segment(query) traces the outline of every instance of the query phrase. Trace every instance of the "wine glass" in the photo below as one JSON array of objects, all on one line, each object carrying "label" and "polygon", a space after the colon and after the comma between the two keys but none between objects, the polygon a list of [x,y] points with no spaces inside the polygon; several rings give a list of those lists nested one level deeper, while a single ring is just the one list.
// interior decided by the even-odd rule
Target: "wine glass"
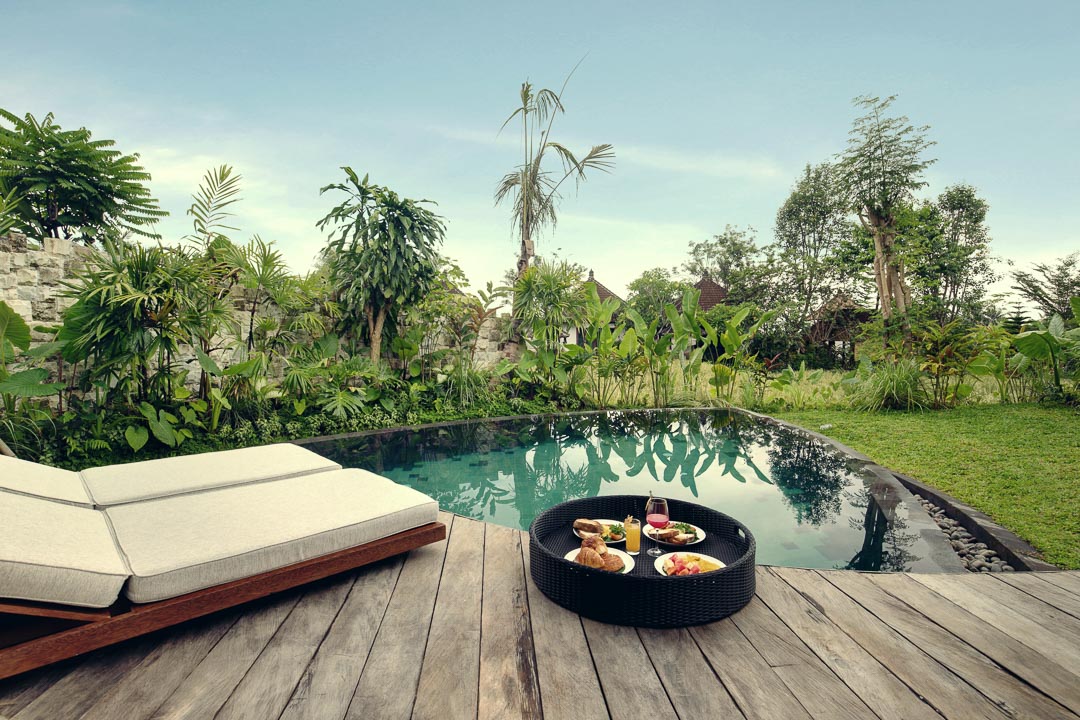
[{"label": "wine glass", "polygon": [[[657,530],[665,528],[669,522],[669,512],[667,500],[662,498],[650,497],[646,507],[646,520],[648,524]],[[647,551],[647,554],[653,557],[658,557],[662,555],[663,551],[654,537],[655,546]]]}]

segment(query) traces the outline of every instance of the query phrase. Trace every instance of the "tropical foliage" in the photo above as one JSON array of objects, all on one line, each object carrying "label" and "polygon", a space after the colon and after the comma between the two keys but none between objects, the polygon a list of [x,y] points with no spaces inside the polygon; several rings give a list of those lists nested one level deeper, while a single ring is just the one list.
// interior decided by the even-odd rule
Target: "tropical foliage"
[{"label": "tropical foliage", "polygon": [[49,113],[40,121],[28,113],[22,118],[0,108],[0,199],[0,229],[7,224],[37,237],[59,237],[76,238],[91,242],[132,234],[147,237],[157,237],[153,230],[154,223],[166,216],[145,185],[151,176],[137,163],[139,155],[126,155],[115,149],[115,141],[102,139],[95,140],[88,129],[63,130]]}]

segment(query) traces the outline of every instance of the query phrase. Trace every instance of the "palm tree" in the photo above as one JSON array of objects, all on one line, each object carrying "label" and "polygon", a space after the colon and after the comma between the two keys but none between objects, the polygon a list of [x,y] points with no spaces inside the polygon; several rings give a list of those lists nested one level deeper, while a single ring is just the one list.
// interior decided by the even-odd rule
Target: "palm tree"
[{"label": "palm tree", "polygon": [[[552,140],[550,136],[555,117],[565,111],[561,97],[574,71],[570,72],[559,93],[544,88],[534,92],[533,86],[527,81],[522,84],[520,92],[520,106],[513,111],[500,128],[500,132],[516,118],[520,118],[523,159],[522,164],[504,176],[496,188],[495,201],[497,205],[509,196],[513,198],[513,223],[520,238],[520,248],[517,270],[518,278],[524,273],[535,253],[534,237],[546,226],[554,228],[557,222],[556,205],[560,198],[559,189],[567,179],[573,177],[577,185],[586,179],[586,171],[591,170],[609,172],[614,165],[613,145],[607,144],[596,145],[579,160],[566,146]],[[563,164],[560,171],[553,172],[543,168],[544,156],[550,148]]]}]

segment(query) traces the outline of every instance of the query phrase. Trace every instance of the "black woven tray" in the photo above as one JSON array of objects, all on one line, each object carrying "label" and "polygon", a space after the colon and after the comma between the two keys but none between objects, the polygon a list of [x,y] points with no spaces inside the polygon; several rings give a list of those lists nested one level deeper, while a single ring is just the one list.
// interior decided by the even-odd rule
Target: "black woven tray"
[{"label": "black woven tray", "polygon": [[[739,610],[749,602],[755,591],[755,539],[744,525],[724,514],[696,504],[672,499],[668,500],[670,516],[673,522],[686,522],[702,528],[707,536],[704,541],[684,548],[661,546],[664,551],[694,552],[716,557],[727,564],[723,569],[694,576],[664,577],[655,570],[653,557],[645,552],[656,544],[643,534],[640,553],[635,558],[635,568],[628,574],[613,573],[584,566],[564,559],[567,552],[580,546],[580,540],[572,533],[572,522],[578,518],[624,518],[628,515],[643,517],[647,497],[623,495],[579,499],[557,505],[538,515],[530,529],[530,553],[531,575],[538,588],[554,602],[585,617],[613,624],[661,628],[689,626],[719,620]],[[611,546],[624,551],[626,545],[619,543]]]}]

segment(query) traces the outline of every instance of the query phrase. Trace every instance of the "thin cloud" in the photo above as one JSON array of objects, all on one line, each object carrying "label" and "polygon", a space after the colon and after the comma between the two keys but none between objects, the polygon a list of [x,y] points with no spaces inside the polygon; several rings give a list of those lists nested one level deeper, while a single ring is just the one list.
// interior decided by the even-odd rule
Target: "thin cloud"
[{"label": "thin cloud", "polygon": [[650,168],[677,173],[699,175],[727,179],[747,179],[757,181],[767,181],[786,180],[788,176],[778,164],[771,160],[758,158],[743,158],[715,153],[686,153],[682,151],[665,148],[620,145],[616,147],[617,160]]}]

